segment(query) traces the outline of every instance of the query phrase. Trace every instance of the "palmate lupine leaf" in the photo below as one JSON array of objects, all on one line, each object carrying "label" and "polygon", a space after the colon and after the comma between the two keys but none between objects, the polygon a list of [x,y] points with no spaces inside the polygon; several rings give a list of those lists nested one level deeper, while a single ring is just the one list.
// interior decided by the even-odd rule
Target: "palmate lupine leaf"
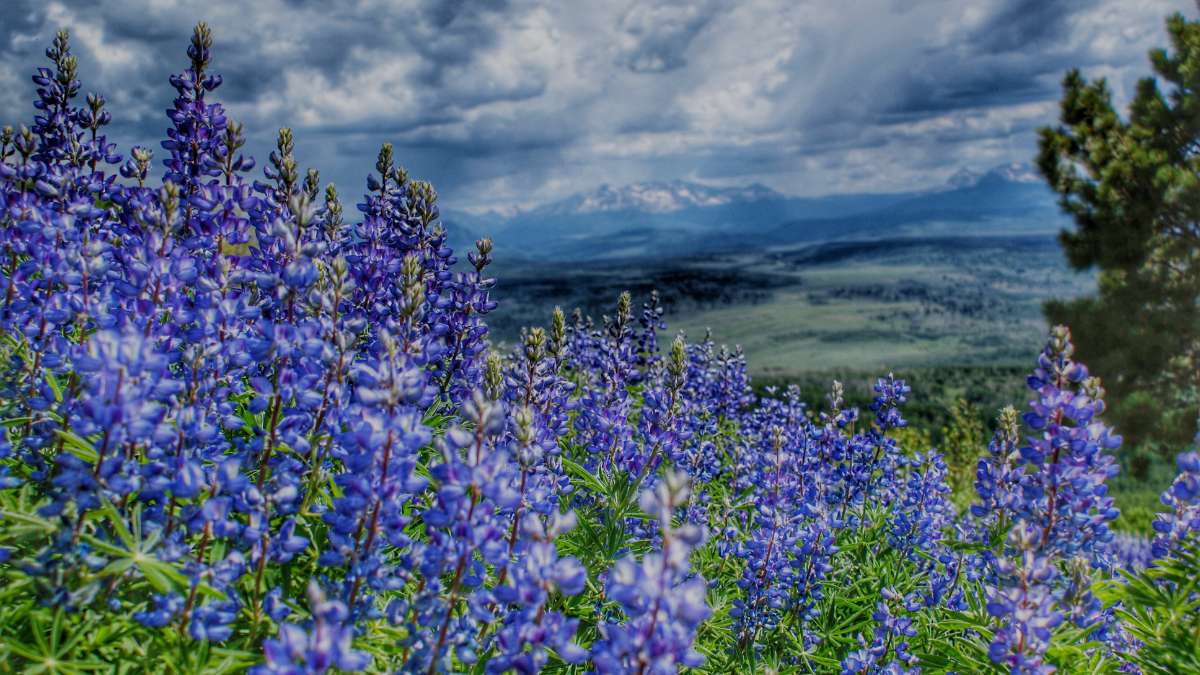
[{"label": "palmate lupine leaf", "polygon": [[1119,614],[1132,635],[1144,644],[1128,657],[1147,673],[1163,674],[1195,671],[1200,668],[1200,561],[1200,546],[1193,542],[1174,550],[1168,557],[1156,560],[1153,566],[1129,576],[1128,580],[1117,592],[1122,602]]}]

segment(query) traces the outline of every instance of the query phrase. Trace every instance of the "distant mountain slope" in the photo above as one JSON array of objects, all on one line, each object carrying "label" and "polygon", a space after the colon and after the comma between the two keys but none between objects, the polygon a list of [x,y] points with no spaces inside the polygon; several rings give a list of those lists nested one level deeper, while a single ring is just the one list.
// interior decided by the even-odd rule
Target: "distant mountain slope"
[{"label": "distant mountain slope", "polygon": [[444,215],[453,245],[467,245],[484,233],[494,238],[498,255],[513,259],[592,260],[610,258],[673,258],[688,255],[758,249],[778,245],[853,237],[987,232],[1003,223],[1003,228],[1031,232],[1054,233],[1068,223],[1059,211],[1052,193],[1027,165],[1007,165],[982,173],[960,170],[941,189],[908,193],[835,195],[805,198],[789,197],[764,186],[716,187],[683,181],[638,183],[618,188],[608,186],[512,214],[475,215],[450,211]]},{"label": "distant mountain slope", "polygon": [[538,217],[553,216],[568,216],[593,213],[611,213],[632,212],[648,214],[665,214],[692,208],[707,208],[767,201],[784,200],[786,196],[760,184],[729,188],[715,187],[679,180],[667,182],[653,182],[637,183],[618,188],[602,185],[593,192],[578,194],[563,200],[539,207],[529,212],[530,216]]}]

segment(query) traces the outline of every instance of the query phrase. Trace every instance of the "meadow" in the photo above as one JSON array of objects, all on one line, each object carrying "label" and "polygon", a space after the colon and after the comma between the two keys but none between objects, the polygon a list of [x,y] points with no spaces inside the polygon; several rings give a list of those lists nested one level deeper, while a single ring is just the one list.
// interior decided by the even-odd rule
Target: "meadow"
[{"label": "meadow", "polygon": [[657,292],[674,331],[699,339],[710,329],[718,343],[742,346],[754,375],[784,377],[837,368],[872,370],[937,366],[1016,365],[1026,361],[1029,351],[1036,348],[1047,329],[1040,305],[1048,298],[1080,296],[1095,284],[1093,276],[1068,270],[1052,235],[1014,233],[997,224],[984,234],[897,237],[884,239],[836,240],[756,252],[714,255],[688,259],[582,262],[566,266],[535,262],[498,263],[499,291],[506,300],[490,321],[499,340],[509,340],[556,305],[568,311],[577,306],[590,316],[601,316],[619,293],[628,289],[638,298]]},{"label": "meadow", "polygon": [[[433,186],[408,175],[385,143],[355,207],[294,158],[297,139],[285,128],[261,168],[243,152],[247,134],[218,101],[210,30],[202,23],[193,33],[160,149],[164,175],[152,178],[150,146],[119,149],[105,138],[106,100],[82,91],[67,33],[59,33],[37,73],[33,124],[0,133],[1,350],[0,393],[0,672],[422,672],[1175,673],[1199,670],[1200,454],[1181,453],[1146,535],[1117,531],[1120,435],[1106,424],[1103,384],[1075,359],[1069,328],[1041,325],[1036,305],[1049,284],[1065,294],[1085,283],[1055,264],[1046,240],[934,238],[781,247],[752,258],[624,269],[611,264],[552,275],[520,262],[494,264],[490,239],[457,253],[448,244]],[[989,408],[1012,396],[1020,406],[987,411],[987,427],[952,409],[947,428],[895,368]],[[877,368],[868,386],[837,381],[801,390],[795,379],[833,375]],[[529,316],[526,296],[587,311]],[[688,306],[681,336],[663,319]]]}]

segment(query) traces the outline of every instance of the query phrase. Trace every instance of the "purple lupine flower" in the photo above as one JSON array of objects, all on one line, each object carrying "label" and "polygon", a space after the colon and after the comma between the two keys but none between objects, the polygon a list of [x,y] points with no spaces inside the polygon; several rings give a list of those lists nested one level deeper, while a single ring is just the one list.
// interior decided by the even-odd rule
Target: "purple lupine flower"
[{"label": "purple lupine flower", "polygon": [[737,600],[731,614],[737,621],[737,632],[742,643],[750,644],[761,630],[771,630],[779,623],[793,587],[796,583],[797,570],[790,563],[789,557],[794,550],[802,548],[806,543],[799,541],[800,527],[805,517],[812,514],[805,507],[802,486],[797,479],[802,475],[802,454],[807,447],[802,439],[799,447],[793,446],[784,426],[777,424],[767,430],[768,435],[759,442],[768,444],[759,452],[760,464],[756,469],[762,477],[755,501],[754,528],[750,538],[740,545],[736,554],[747,561],[739,586],[745,595]]},{"label": "purple lupine flower", "polygon": [[39,112],[35,119],[32,131],[37,140],[37,150],[34,159],[47,165],[52,166],[68,162],[78,151],[80,110],[72,107],[71,103],[81,90],[81,83],[76,79],[77,69],[77,60],[71,53],[67,31],[59,31],[45,54],[54,65],[53,71],[47,68],[39,68],[33,79],[37,87],[38,100],[33,104]]},{"label": "purple lupine flower", "polygon": [[1029,379],[1029,386],[1037,395],[1024,419],[1035,434],[1021,450],[1021,465],[1026,469],[1021,478],[1021,499],[1017,504],[1017,517],[1042,529],[1041,545],[1046,547],[1046,553],[1068,556],[1080,553],[1093,559],[1112,537],[1108,525],[1119,513],[1104,483],[1118,472],[1118,468],[1110,451],[1119,446],[1121,439],[1096,418],[1104,411],[1103,389],[1095,378],[1089,378],[1085,365],[1072,360],[1073,347],[1068,329],[1060,326],[1055,328],[1033,374]]},{"label": "purple lupine flower", "polygon": [[881,598],[872,617],[876,624],[871,642],[867,644],[860,635],[861,648],[852,652],[843,660],[841,674],[846,675],[918,675],[921,671],[916,665],[917,659],[910,651],[906,638],[917,635],[911,617],[897,611],[904,608],[904,598],[892,589],[884,587],[880,592]]},{"label": "purple lupine flower", "polygon": [[658,332],[666,329],[666,324],[663,320],[664,309],[661,304],[657,290],[652,290],[647,301],[643,303],[643,307],[638,319],[640,329],[637,335],[637,352],[636,361],[638,366],[643,372],[649,370],[653,363],[659,359],[658,348]]},{"label": "purple lupine flower", "polygon": [[307,591],[311,618],[306,627],[291,623],[281,624],[277,638],[265,640],[263,646],[265,661],[249,671],[256,675],[305,675],[325,673],[333,669],[350,672],[359,672],[370,664],[369,655],[351,648],[352,630],[347,624],[349,615],[345,605],[338,601],[328,599],[316,583],[310,581]]},{"label": "purple lupine flower", "polygon": [[520,468],[516,489],[522,499],[512,517],[510,549],[515,539],[517,525],[525,508],[547,515],[556,507],[559,495],[570,489],[558,467],[559,441],[569,433],[568,416],[577,406],[571,395],[575,387],[563,374],[566,340],[565,321],[561,310],[555,310],[549,336],[543,329],[535,328],[523,334],[521,350],[506,371],[496,355],[489,367],[495,373],[484,378],[499,380],[497,388],[503,390],[500,394],[513,411],[507,433],[511,437],[514,456]]},{"label": "purple lupine flower", "polygon": [[884,429],[900,428],[908,425],[898,410],[906,401],[912,389],[903,381],[890,374],[885,378],[880,378],[874,386],[876,395],[870,407],[876,414],[877,423]]},{"label": "purple lupine flower", "polygon": [[980,501],[971,505],[970,512],[975,520],[976,536],[982,543],[988,543],[995,537],[1004,535],[1012,521],[1020,498],[1019,486],[1022,472],[1016,467],[1020,457],[1018,447],[1019,443],[1018,412],[1010,406],[1002,411],[998,420],[997,429],[988,446],[988,455],[979,459],[977,466],[975,488]]},{"label": "purple lupine flower", "polygon": [[906,460],[907,472],[903,487],[889,507],[892,511],[888,532],[889,540],[893,547],[905,553],[924,579],[919,600],[926,606],[942,605],[955,609],[964,609],[967,605],[962,576],[964,572],[965,556],[952,550],[949,539],[957,518],[954,506],[949,500],[950,488],[946,481],[947,467],[940,454],[933,449]]},{"label": "purple lupine flower", "polygon": [[[1096,418],[1104,410],[1103,391],[1097,379],[1089,378],[1086,367],[1072,360],[1073,349],[1068,328],[1055,327],[1027,385],[1038,394],[1024,417],[1033,434],[1014,468],[1009,464],[1012,432],[1002,429],[992,447],[992,458],[979,463],[977,486],[982,502],[971,512],[981,526],[980,538],[988,543],[1011,521],[1006,549],[984,553],[996,576],[989,584],[989,612],[1000,624],[991,647],[992,661],[1020,672],[1050,672],[1042,659],[1052,629],[1066,617],[1085,629],[1102,624],[1101,608],[1087,587],[1091,579],[1082,566],[1105,567],[1113,536],[1107,524],[1119,515],[1104,483],[1118,471],[1110,451],[1119,445],[1121,439]],[[1074,560],[1071,574],[1063,576],[1056,567],[1057,560]]]},{"label": "purple lupine flower", "polygon": [[[722,432],[735,423],[752,397],[743,359],[727,349],[716,350],[708,332],[700,344],[682,344],[686,363],[684,385],[677,397],[681,408],[674,416],[677,442],[671,450],[671,464],[688,474],[695,488],[691,495],[687,509],[687,520],[699,523],[706,522],[710,503],[710,486],[729,478],[737,481],[736,459],[729,465],[730,456],[722,447],[725,441]],[[672,364],[678,361],[673,344],[669,357]],[[667,370],[678,369],[677,364]]]},{"label": "purple lupine flower", "polygon": [[1022,521],[1014,526],[1009,537],[1009,545],[1016,553],[1016,560],[1000,559],[995,563],[997,577],[1001,579],[1002,585],[992,589],[988,598],[987,609],[989,615],[1001,621],[988,650],[993,662],[1007,668],[1013,673],[1030,674],[1052,673],[1056,669],[1045,663],[1044,655],[1053,631],[1064,619],[1054,600],[1051,585],[1056,576],[1056,571],[1050,559],[1043,554],[1042,533],[1032,524]]},{"label": "purple lupine flower", "polygon": [[[687,345],[689,368],[686,390],[689,399],[707,403],[708,408],[698,411],[702,417],[733,419],[754,400],[746,370],[746,361],[740,347],[731,350],[723,345],[718,351],[713,343],[711,333],[706,331],[705,337],[700,343]],[[705,417],[704,412],[712,413]]]},{"label": "purple lupine flower", "polygon": [[889,540],[892,546],[903,552],[915,561],[921,558],[921,553],[936,554],[947,530],[955,517],[954,508],[948,497],[950,489],[946,481],[947,467],[940,453],[930,450],[925,453],[920,453],[909,461],[909,468],[904,487],[900,492],[898,503],[892,505],[893,510],[889,531]]},{"label": "purple lupine flower", "polygon": [[340,437],[345,470],[334,478],[344,493],[323,517],[330,528],[329,545],[321,554],[320,563],[327,566],[346,566],[343,600],[354,616],[369,606],[371,594],[402,588],[411,578],[406,570],[383,564],[382,551],[389,545],[403,551],[412,549],[414,544],[405,530],[411,519],[405,508],[413,495],[424,489],[425,480],[414,474],[418,450],[430,442],[433,433],[423,425],[415,404],[427,394],[419,373],[407,361],[401,345],[389,332],[380,334],[380,342],[387,357],[372,367],[363,362],[356,369],[359,386],[356,396],[359,404],[352,409],[363,418]]},{"label": "purple lupine flower", "polygon": [[575,423],[577,442],[591,453],[586,461],[589,469],[599,468],[610,473],[622,468],[621,459],[628,457],[641,458],[641,450],[634,441],[629,418],[633,405],[627,385],[641,377],[636,369],[636,350],[632,326],[631,298],[627,292],[620,296],[614,317],[605,316],[603,330],[592,330],[579,317],[574,323],[568,343],[569,361],[573,371],[581,373],[585,379],[579,401],[579,416]]},{"label": "purple lupine flower", "polygon": [[[818,615],[817,604],[825,597],[824,582],[833,570],[832,557],[837,552],[836,535],[825,518],[817,518],[800,527],[793,549],[793,556],[790,564],[795,573],[795,584],[789,591],[788,603],[793,614],[805,622],[811,622]],[[806,642],[811,642],[807,629],[805,635]]]},{"label": "purple lupine flower", "polygon": [[484,583],[487,566],[503,566],[508,556],[508,544],[501,512],[512,512],[520,498],[513,486],[514,466],[505,447],[495,444],[506,423],[503,405],[477,390],[464,405],[463,416],[472,428],[452,427],[437,443],[441,462],[429,470],[437,484],[432,504],[422,513],[427,540],[418,559],[424,584],[409,603],[394,603],[388,612],[411,631],[406,643],[406,659],[417,668],[431,672],[449,670],[452,654],[468,664],[477,658],[482,611],[460,612],[461,606],[486,607],[492,598]]},{"label": "purple lupine flower", "polygon": [[1134,533],[1119,531],[1114,534],[1106,553],[1111,569],[1136,572],[1151,566],[1155,558],[1154,551],[1153,539]]},{"label": "purple lupine flower", "polygon": [[144,625],[159,628],[167,626],[171,623],[182,609],[184,604],[184,599],[176,593],[155,595],[152,601],[152,606],[143,611],[133,613],[134,619]]},{"label": "purple lupine flower", "polygon": [[1161,497],[1161,501],[1168,511],[1158,513],[1153,524],[1155,532],[1152,551],[1154,558],[1164,558],[1184,542],[1195,540],[1200,529],[1200,453],[1193,451],[1179,455],[1177,459],[1178,475]]},{"label": "purple lupine flower", "polygon": [[550,649],[568,663],[580,663],[586,660],[588,653],[572,641],[579,621],[565,617],[562,613],[546,609],[551,592],[557,591],[566,596],[578,595],[584,588],[587,573],[578,561],[570,557],[559,557],[554,544],[554,539],[573,528],[576,522],[573,512],[553,515],[547,528],[538,514],[525,515],[521,525],[523,538],[527,543],[517,564],[511,567],[513,572],[492,591],[496,599],[512,608],[503,618],[494,639],[496,651],[487,664],[487,671],[497,673],[512,670],[523,673],[540,672],[548,658],[546,650]]},{"label": "purple lupine flower", "polygon": [[224,135],[227,121],[223,107],[218,103],[208,103],[206,95],[218,88],[222,81],[221,76],[207,72],[211,59],[212,35],[207,25],[199,24],[194,32],[188,49],[189,67],[182,73],[171,76],[170,82],[178,94],[168,115],[173,124],[161,146],[170,154],[164,161],[165,170],[164,181],[179,187],[183,213],[181,238],[188,249],[195,250],[211,245],[210,238],[218,236],[213,220],[207,216],[214,206],[213,191],[208,189],[216,184],[214,177],[221,174],[217,160],[219,143]]},{"label": "purple lupine flower", "polygon": [[482,318],[496,308],[497,302],[491,298],[490,291],[496,280],[485,275],[485,268],[491,263],[492,240],[485,238],[476,242],[476,251],[469,253],[468,259],[474,271],[466,273],[456,273],[448,284],[445,296],[448,300],[447,319],[447,356],[440,365],[439,378],[442,392],[455,400],[461,400],[477,381],[483,361],[488,329]]},{"label": "purple lupine flower", "polygon": [[852,432],[858,421],[857,409],[842,409],[840,384],[835,383],[833,411],[822,416],[822,423],[815,435],[817,454],[826,466],[826,474],[821,487],[822,499],[834,513],[832,524],[838,528],[858,528],[868,502],[890,502],[895,498],[900,481],[898,477],[903,464],[902,453],[895,439],[888,435],[889,430],[907,425],[898,408],[906,401],[910,389],[903,381],[890,376],[878,381],[875,387],[877,393],[870,408],[876,412],[875,423],[856,433]]},{"label": "purple lupine flower", "polygon": [[647,554],[639,561],[627,557],[618,561],[609,575],[606,596],[617,603],[627,618],[623,623],[600,623],[600,638],[591,645],[591,661],[599,673],[674,673],[680,666],[699,667],[705,660],[693,647],[697,626],[712,614],[706,602],[706,585],[702,578],[690,574],[688,559],[692,549],[702,543],[705,537],[704,528],[686,523],[678,527],[672,525],[674,511],[686,503],[689,490],[686,477],[676,473],[669,473],[656,487],[641,494],[641,508],[658,522],[662,536],[662,550]]},{"label": "purple lupine flower", "polygon": [[634,482],[640,483],[643,478],[653,475],[662,462],[669,459],[682,469],[696,463],[695,459],[684,456],[682,448],[693,436],[686,423],[686,402],[683,395],[688,373],[685,344],[681,336],[676,336],[667,359],[652,361],[651,372],[644,377],[645,386],[642,391],[644,402],[638,413],[637,436],[644,440],[640,447],[630,446],[631,451],[616,457],[617,467],[637,477]]}]

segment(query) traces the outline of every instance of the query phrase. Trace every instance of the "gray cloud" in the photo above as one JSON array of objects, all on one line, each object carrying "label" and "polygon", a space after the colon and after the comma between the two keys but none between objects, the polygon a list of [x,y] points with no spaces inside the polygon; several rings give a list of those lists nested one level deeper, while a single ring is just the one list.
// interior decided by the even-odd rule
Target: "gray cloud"
[{"label": "gray cloud", "polygon": [[1088,8],[1088,0],[1013,0],[992,13],[982,27],[974,32],[972,38],[983,50],[1006,52],[1027,50],[1032,47],[1052,47],[1070,33],[1069,20],[1075,14]]},{"label": "gray cloud", "polygon": [[726,3],[715,0],[696,2],[688,0],[672,0],[668,2],[636,2],[620,17],[619,28],[627,45],[618,58],[618,63],[637,73],[663,73],[683,67],[687,64],[686,53],[693,41],[702,30],[711,23],[717,13],[724,10]]},{"label": "gray cloud", "polygon": [[380,142],[391,141],[413,174],[434,180],[450,206],[483,208],[535,202],[606,183],[681,177],[728,183],[762,182],[789,193],[908,189],[938,183],[961,165],[976,167],[1031,158],[1037,126],[1054,123],[1061,76],[1071,66],[1109,79],[1121,100],[1147,71],[1146,50],[1165,43],[1164,19],[1171,11],[1197,12],[1186,0],[924,0],[865,0],[855,3],[809,0],[617,0],[573,4],[550,0],[358,0],[338,4],[301,0],[159,2],[155,0],[11,0],[0,5],[0,123],[20,123],[32,119],[30,72],[44,62],[43,52],[57,28],[71,28],[85,89],[107,95],[115,118],[111,134],[124,148],[136,142],[156,148],[173,94],[166,78],[185,67],[187,39],[195,22],[206,19],[215,32],[214,68],[225,77],[217,96],[249,130],[252,154],[265,159],[279,125],[297,130],[299,158],[352,195],[363,182]]}]

